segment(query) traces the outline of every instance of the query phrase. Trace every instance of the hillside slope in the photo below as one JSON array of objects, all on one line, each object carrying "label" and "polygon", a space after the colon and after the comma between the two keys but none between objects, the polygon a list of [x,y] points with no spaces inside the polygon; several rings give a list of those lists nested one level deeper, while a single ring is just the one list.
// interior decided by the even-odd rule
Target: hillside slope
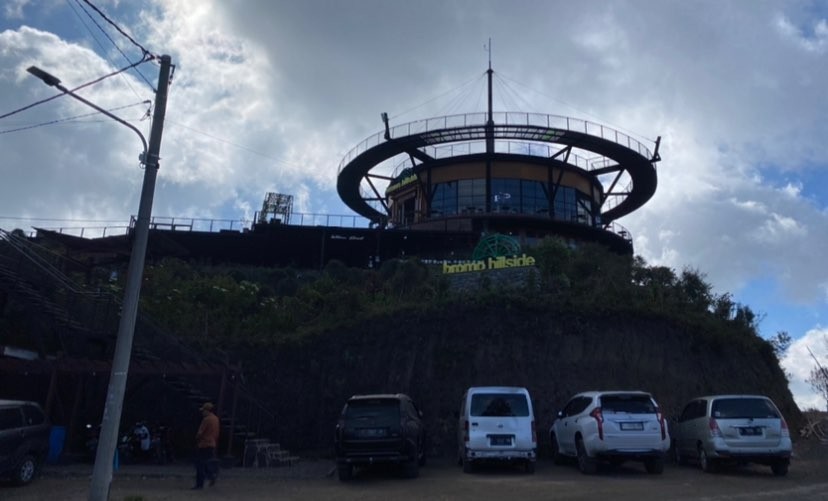
[{"label": "hillside slope", "polygon": [[793,430],[802,420],[770,345],[758,337],[736,333],[726,336],[715,335],[663,318],[643,318],[626,313],[581,315],[545,311],[527,305],[511,304],[460,304],[438,312],[419,311],[377,318],[343,329],[335,329],[267,349],[251,349],[243,355],[249,384],[278,415],[279,440],[293,449],[330,449],[335,422],[346,398],[355,393],[406,392],[420,404],[428,423],[432,454],[454,456],[456,449],[456,416],[463,391],[472,385],[514,385],[527,387],[533,397],[541,447],[547,447],[547,431],[555,413],[573,393],[593,389],[639,389],[652,392],[668,418],[678,415],[684,402],[695,396],[714,393],[761,393],[774,398]]}]

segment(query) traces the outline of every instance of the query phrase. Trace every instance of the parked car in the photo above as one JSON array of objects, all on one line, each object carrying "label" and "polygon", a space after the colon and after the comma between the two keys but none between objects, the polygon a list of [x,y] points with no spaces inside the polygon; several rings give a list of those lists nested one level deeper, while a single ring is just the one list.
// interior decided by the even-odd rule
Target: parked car
[{"label": "parked car", "polygon": [[770,466],[774,475],[783,476],[787,474],[791,456],[792,444],[787,424],[776,406],[768,397],[757,395],[716,395],[697,398],[688,403],[671,429],[674,455],[678,464],[685,463],[687,458],[695,458],[704,472],[712,472],[721,464],[726,462],[737,463],[752,462]]},{"label": "parked car", "polygon": [[0,400],[0,477],[11,479],[16,485],[24,485],[29,483],[34,479],[48,452],[49,448],[50,425],[41,407],[36,402],[9,400]]},{"label": "parked car", "polygon": [[591,475],[597,471],[599,460],[605,460],[615,465],[629,460],[642,461],[648,473],[659,474],[663,472],[665,456],[670,445],[667,427],[657,404],[650,394],[642,391],[591,391],[577,394],[571,398],[557,416],[550,429],[550,436],[553,459],[556,464],[562,464],[567,456],[576,458],[580,472]]},{"label": "parked car", "polygon": [[460,407],[458,429],[458,461],[463,467],[464,472],[471,473],[478,462],[493,461],[523,464],[527,473],[534,473],[537,454],[537,434],[531,398],[527,389],[518,387],[471,387],[464,393]]},{"label": "parked car", "polygon": [[421,411],[409,396],[402,394],[353,395],[345,404],[335,430],[335,446],[338,476],[341,481],[348,481],[353,475],[355,466],[382,463],[397,463],[402,465],[404,475],[409,478],[418,477],[419,467],[426,464],[426,433]]}]

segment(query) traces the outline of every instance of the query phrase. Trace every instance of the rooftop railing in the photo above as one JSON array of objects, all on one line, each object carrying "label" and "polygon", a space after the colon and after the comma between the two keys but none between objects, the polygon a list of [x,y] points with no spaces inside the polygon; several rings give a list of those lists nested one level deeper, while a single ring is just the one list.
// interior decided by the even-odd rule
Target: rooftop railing
[{"label": "rooftop railing", "polygon": [[[244,219],[193,218],[185,217],[168,217],[156,216],[151,218],[150,229],[192,232],[190,231],[215,233],[224,232],[243,232],[251,229],[253,221]],[[299,213],[293,212],[288,221],[280,221],[281,224],[287,224],[299,226],[323,226],[361,228],[368,228],[371,220],[357,215],[345,215],[314,213]],[[60,226],[54,227],[40,226],[42,229],[83,238],[98,238],[128,234],[135,225],[135,217],[132,216],[128,225],[89,226]]]},{"label": "rooftop railing", "polygon": [[[529,126],[580,132],[614,142],[638,153],[647,159],[651,158],[651,151],[639,141],[624,133],[606,126],[588,121],[564,116],[518,112],[497,112],[492,114],[495,127],[510,126]],[[488,115],[482,112],[430,118],[390,127],[390,138],[399,138],[421,133],[444,129],[486,125]],[[351,149],[340,162],[339,171],[359,155],[372,148],[386,141],[384,130],[370,136]]]}]

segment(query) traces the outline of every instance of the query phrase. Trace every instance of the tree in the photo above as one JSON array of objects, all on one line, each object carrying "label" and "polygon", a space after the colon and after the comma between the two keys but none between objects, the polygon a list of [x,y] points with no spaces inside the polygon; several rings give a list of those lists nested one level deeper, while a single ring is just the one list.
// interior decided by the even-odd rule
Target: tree
[{"label": "tree", "polygon": [[[819,361],[812,351],[808,348],[809,353],[816,363],[816,367],[811,370],[809,378],[806,380],[814,391],[824,399],[828,409],[828,369],[823,365]],[[823,339],[828,346],[828,337]]]},{"label": "tree", "polygon": [[770,343],[777,358],[777,359],[781,360],[789,348],[792,342],[791,336],[785,331],[778,331],[775,336],[773,336],[768,340]]}]

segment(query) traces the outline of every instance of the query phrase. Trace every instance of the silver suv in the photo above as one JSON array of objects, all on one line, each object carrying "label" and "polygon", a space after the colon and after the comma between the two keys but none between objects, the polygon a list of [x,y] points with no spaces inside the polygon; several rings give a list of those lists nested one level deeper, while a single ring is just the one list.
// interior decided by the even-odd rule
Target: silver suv
[{"label": "silver suv", "polygon": [[558,414],[550,430],[553,459],[556,464],[562,464],[567,456],[577,458],[578,466],[582,474],[596,473],[599,459],[617,465],[629,460],[643,461],[647,473],[658,474],[663,472],[665,454],[669,448],[670,442],[664,419],[655,401],[649,393],[638,391],[595,391],[575,394]]},{"label": "silver suv", "polygon": [[682,464],[689,457],[696,458],[703,471],[712,472],[723,462],[753,462],[770,466],[776,476],[785,476],[788,471],[792,446],[788,426],[775,405],[768,397],[756,395],[716,395],[701,397],[693,400],[686,405],[676,423],[672,425],[673,449],[677,463]]}]

